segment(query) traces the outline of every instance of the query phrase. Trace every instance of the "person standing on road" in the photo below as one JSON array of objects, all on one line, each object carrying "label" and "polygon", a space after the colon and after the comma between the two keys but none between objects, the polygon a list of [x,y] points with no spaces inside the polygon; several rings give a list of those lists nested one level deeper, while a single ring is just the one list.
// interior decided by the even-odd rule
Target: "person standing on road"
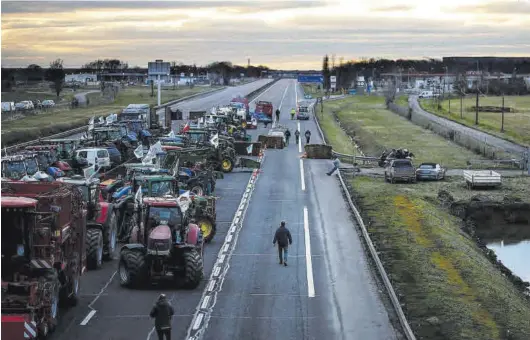
[{"label": "person standing on road", "polygon": [[284,134],[286,140],[286,144],[287,146],[289,145],[289,141],[291,134],[289,129],[287,129]]},{"label": "person standing on road", "polygon": [[295,137],[297,146],[299,144],[300,132],[299,133],[298,128],[295,132]]},{"label": "person standing on road", "polygon": [[310,142],[311,133],[310,130],[306,130],[305,134],[306,140],[306,144],[309,144]]},{"label": "person standing on road", "polygon": [[150,317],[155,318],[155,327],[159,340],[165,340],[163,339],[170,340],[171,338],[171,319],[174,314],[174,310],[167,299],[165,294],[160,294],[160,295],[156,303],[153,307],[150,313]]},{"label": "person standing on road", "polygon": [[276,113],[276,121],[279,122],[280,112],[279,108],[278,108],[275,113]]},{"label": "person standing on road", "polygon": [[329,176],[330,176],[338,169],[340,165],[340,161],[338,157],[336,157],[333,161],[333,168],[326,174]]},{"label": "person standing on road", "polygon": [[296,111],[294,108],[290,110],[292,111],[290,112],[291,116],[291,120],[293,120],[296,113]]},{"label": "person standing on road", "polygon": [[290,231],[286,227],[285,221],[282,221],[279,228],[276,230],[273,241],[273,247],[278,243],[278,247],[279,263],[281,265],[287,266],[288,250],[288,246],[292,244],[292,239]]}]

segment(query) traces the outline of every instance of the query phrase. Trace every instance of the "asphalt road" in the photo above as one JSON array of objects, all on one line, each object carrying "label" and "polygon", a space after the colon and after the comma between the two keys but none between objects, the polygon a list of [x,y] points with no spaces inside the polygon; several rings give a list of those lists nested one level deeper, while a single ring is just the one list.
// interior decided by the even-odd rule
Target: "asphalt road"
[{"label": "asphalt road", "polygon": [[[171,289],[166,287],[156,287],[144,290],[132,290],[121,287],[116,273],[118,262],[116,258],[113,262],[105,262],[102,269],[86,273],[83,277],[80,289],[80,299],[77,307],[61,312],[61,321],[50,340],[91,340],[95,339],[106,340],[116,340],[155,339],[157,335],[152,332],[153,322],[148,315],[153,304],[160,293],[164,292],[171,299],[176,314],[173,320],[173,339],[183,339],[200,299],[205,283],[193,291]],[[252,171],[236,168],[233,173],[226,174],[224,179],[217,182],[215,195],[220,197],[217,202],[217,233],[214,240],[205,249],[204,265],[206,279],[211,274],[212,268],[240,201]],[[235,94],[244,95],[264,85],[267,80],[226,89],[212,96],[193,100],[185,104],[196,109],[209,109],[209,105],[220,104],[230,101]],[[259,129],[249,132],[255,140],[259,134],[266,134],[267,130],[261,124]],[[274,85],[265,95],[280,85]],[[220,97],[220,93],[225,92],[226,98]]]},{"label": "asphalt road", "polygon": [[[370,268],[360,237],[351,221],[350,214],[342,195],[337,178],[324,174],[331,166],[329,161],[300,159],[301,150],[294,142],[294,131],[299,127],[302,134],[309,128],[314,142],[321,142],[313,120],[301,122],[291,121],[288,112],[302,95],[294,80],[281,80],[259,98],[272,101],[275,108],[279,105],[281,110],[280,124],[288,126],[292,133],[291,144],[284,150],[267,150],[241,229],[235,235],[235,246],[224,262],[227,269],[219,279],[222,284],[214,290],[215,297],[203,303],[209,306],[207,315],[199,321],[196,316],[188,332],[195,339],[221,340],[249,339],[397,339],[401,336],[395,331],[386,307],[386,300]],[[279,266],[277,252],[272,243],[274,233],[281,220],[285,220],[294,240],[289,250],[289,267]]]}]

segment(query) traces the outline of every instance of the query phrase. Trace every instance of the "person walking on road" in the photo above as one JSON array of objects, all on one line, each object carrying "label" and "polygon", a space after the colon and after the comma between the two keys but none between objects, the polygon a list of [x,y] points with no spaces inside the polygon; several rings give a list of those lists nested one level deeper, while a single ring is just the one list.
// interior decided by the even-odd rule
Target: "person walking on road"
[{"label": "person walking on road", "polygon": [[340,165],[340,161],[338,157],[336,157],[333,161],[333,168],[329,171],[328,171],[327,175],[330,176],[338,169]]},{"label": "person walking on road", "polygon": [[296,111],[294,108],[290,110],[292,111],[290,112],[291,116],[291,120],[293,120],[296,113]]},{"label": "person walking on road", "polygon": [[150,313],[150,317],[155,318],[155,327],[159,340],[165,340],[163,339],[170,340],[171,338],[171,319],[174,314],[174,310],[167,299],[165,294],[161,294],[158,299],[156,303],[153,307]]},{"label": "person walking on road", "polygon": [[311,132],[308,130],[306,130],[305,134],[306,140],[306,144],[309,144],[310,142]]},{"label": "person walking on road", "polygon": [[288,250],[288,246],[292,244],[292,239],[290,231],[286,227],[285,221],[282,221],[279,228],[276,230],[273,241],[273,247],[278,243],[278,247],[279,263],[281,265],[287,266]]},{"label": "person walking on road", "polygon": [[295,132],[296,143],[297,145],[299,144],[300,132],[299,133],[298,128]]},{"label": "person walking on road", "polygon": [[278,108],[275,113],[276,113],[276,121],[279,122],[280,112],[279,108]]},{"label": "person walking on road", "polygon": [[289,145],[289,141],[291,134],[289,129],[287,129],[284,134],[286,140],[286,144],[287,146]]}]

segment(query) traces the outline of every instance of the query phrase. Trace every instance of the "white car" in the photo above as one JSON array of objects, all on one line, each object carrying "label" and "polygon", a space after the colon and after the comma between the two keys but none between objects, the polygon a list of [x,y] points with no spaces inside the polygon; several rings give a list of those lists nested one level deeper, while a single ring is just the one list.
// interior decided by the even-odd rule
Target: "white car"
[{"label": "white car", "polygon": [[22,101],[20,102],[15,104],[15,108],[18,110],[30,110],[34,109],[34,106],[32,102],[30,101]]},{"label": "white car", "polygon": [[50,108],[55,106],[55,102],[52,100],[44,100],[43,102],[42,100],[42,104],[41,102],[42,107],[46,108]]}]

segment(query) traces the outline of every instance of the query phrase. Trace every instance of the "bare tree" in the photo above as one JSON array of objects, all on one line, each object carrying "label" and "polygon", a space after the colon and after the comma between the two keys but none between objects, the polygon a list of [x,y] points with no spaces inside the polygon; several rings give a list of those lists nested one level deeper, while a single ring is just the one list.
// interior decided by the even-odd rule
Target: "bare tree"
[{"label": "bare tree", "polygon": [[65,74],[63,67],[63,59],[57,59],[49,64],[50,66],[46,73],[46,79],[54,83],[54,88],[58,98],[64,86]]}]

